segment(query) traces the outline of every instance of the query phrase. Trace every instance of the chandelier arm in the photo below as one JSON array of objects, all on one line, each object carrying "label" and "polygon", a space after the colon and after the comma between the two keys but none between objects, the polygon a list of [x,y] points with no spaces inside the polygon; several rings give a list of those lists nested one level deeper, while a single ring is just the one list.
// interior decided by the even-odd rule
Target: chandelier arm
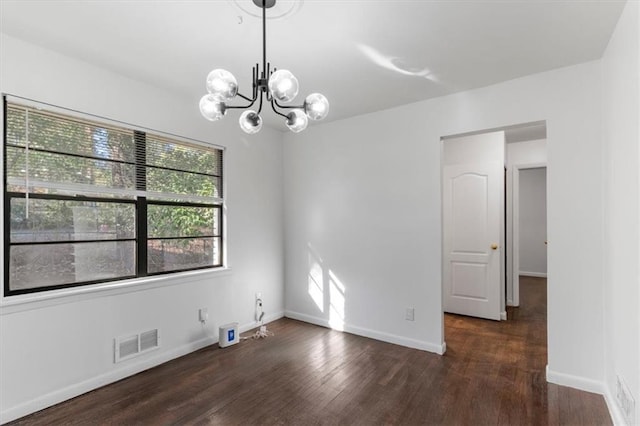
[{"label": "chandelier arm", "polygon": [[261,92],[259,98],[260,99],[259,106],[257,113],[257,114],[261,114],[260,113],[262,109],[263,103],[263,95]]},{"label": "chandelier arm", "polygon": [[284,109],[303,109],[304,111],[304,104],[302,105],[280,105],[274,97],[273,102],[278,107]]},{"label": "chandelier arm", "polygon": [[273,110],[276,114],[286,118],[289,119],[289,117],[281,112],[276,108],[277,103],[274,98],[271,101],[271,105]]},{"label": "chandelier arm", "polygon": [[256,98],[255,93],[253,98],[250,98],[238,92],[237,95],[238,96],[250,102],[255,102]]},{"label": "chandelier arm", "polygon": [[273,95],[272,95],[270,90],[267,90],[266,93],[266,98],[267,102],[272,102],[272,101],[274,98],[273,99]]},{"label": "chandelier arm", "polygon": [[[247,105],[238,105],[234,106],[230,105],[226,105],[224,106],[228,109],[245,109],[250,107],[255,103],[255,99],[252,100],[250,99],[245,98],[246,99],[250,101],[251,102]],[[243,97],[244,99],[244,95]]]},{"label": "chandelier arm", "polygon": [[253,98],[257,100],[258,90],[259,68],[259,64],[257,62],[255,66],[253,69]]}]

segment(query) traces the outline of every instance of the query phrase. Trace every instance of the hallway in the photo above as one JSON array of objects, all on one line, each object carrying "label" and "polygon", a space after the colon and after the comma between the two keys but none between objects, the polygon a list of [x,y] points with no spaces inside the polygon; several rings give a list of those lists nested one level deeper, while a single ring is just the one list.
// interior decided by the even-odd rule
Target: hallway
[{"label": "hallway", "polygon": [[[463,404],[469,405],[474,417],[480,409],[488,419],[495,415],[497,424],[588,424],[599,425],[612,424],[602,396],[552,384],[546,382],[545,371],[547,360],[547,279],[520,276],[520,307],[507,307],[508,321],[498,322],[455,315],[445,314],[445,337],[447,344],[446,356],[456,358],[468,384],[459,397]],[[462,423],[471,423],[473,417],[463,418]]]}]

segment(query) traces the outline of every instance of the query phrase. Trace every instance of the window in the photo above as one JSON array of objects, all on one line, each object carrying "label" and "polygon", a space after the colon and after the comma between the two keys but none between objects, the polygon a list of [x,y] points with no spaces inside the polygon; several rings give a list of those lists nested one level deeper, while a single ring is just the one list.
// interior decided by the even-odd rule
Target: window
[{"label": "window", "polygon": [[223,149],[127,128],[120,125],[81,118],[36,105],[9,102],[4,98],[4,228],[5,296],[152,275],[222,266]]}]

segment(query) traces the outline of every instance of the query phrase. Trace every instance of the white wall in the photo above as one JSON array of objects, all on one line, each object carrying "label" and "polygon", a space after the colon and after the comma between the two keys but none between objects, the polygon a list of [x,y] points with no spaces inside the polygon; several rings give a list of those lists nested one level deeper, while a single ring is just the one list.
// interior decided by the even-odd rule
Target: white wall
[{"label": "white wall", "polygon": [[541,139],[512,143],[508,143],[506,148],[507,162],[507,233],[506,237],[507,253],[507,278],[506,282],[507,304],[514,306],[519,306],[519,292],[517,287],[514,291],[514,283],[518,283],[518,279],[517,274],[514,274],[514,260],[518,252],[514,248],[514,217],[514,208],[513,203],[517,193],[514,189],[515,182],[514,175],[514,169],[519,169],[519,167],[546,166],[547,162],[547,150],[546,139]]},{"label": "white wall", "polygon": [[547,276],[546,229],[547,225],[546,214],[546,167],[519,170],[519,274],[531,276]]},{"label": "white wall", "polygon": [[604,252],[605,260],[603,293],[605,308],[606,338],[606,383],[608,390],[608,402],[614,414],[621,416],[615,405],[616,375],[620,376],[629,388],[636,402],[635,422],[640,422],[640,275],[638,270],[640,250],[639,203],[640,178],[639,145],[640,86],[639,82],[640,68],[639,61],[640,39],[639,31],[640,9],[638,2],[630,1],[626,5],[602,60],[603,78],[603,115],[604,121],[603,146],[605,193],[604,211],[605,229]]},{"label": "white wall", "polygon": [[[345,328],[354,332],[438,352],[444,347],[441,281],[441,244],[440,137],[546,119],[548,156],[548,226],[549,244],[548,373],[550,380],[594,390],[602,390],[604,345],[602,291],[602,191],[600,62],[593,62],[505,82],[501,84],[313,127],[301,139],[285,134],[284,156],[286,233],[285,238],[285,314],[322,324],[329,323],[330,313],[317,307],[309,293],[309,256],[310,247],[327,271],[331,270],[345,286]],[[415,322],[405,321],[404,313],[407,306],[415,306]]]},{"label": "white wall", "polygon": [[537,140],[533,140],[513,143],[508,143],[506,148],[507,154],[507,164],[508,170],[513,167],[519,165],[546,164],[547,160],[547,150],[546,139],[541,139]]},{"label": "white wall", "polygon": [[[120,288],[116,285],[99,286],[103,291],[71,291],[76,295],[51,298],[54,293],[48,292],[44,300],[34,301],[38,296],[16,296],[3,298],[0,303],[0,421],[4,422],[217,341],[217,327],[225,322],[238,321],[245,329],[253,324],[255,292],[261,290],[268,320],[276,318],[283,313],[283,276],[282,143],[279,133],[265,128],[258,137],[244,137],[233,117],[219,123],[210,123],[200,117],[196,99],[184,99],[179,96],[3,35],[0,53],[0,91],[9,93],[154,129],[221,145],[226,147],[228,252],[231,269],[223,273],[203,272],[138,281],[138,285]],[[160,329],[161,348],[147,355],[117,364],[113,364],[113,338],[131,332],[142,331],[156,327]],[[210,319],[203,327],[198,320],[199,307],[208,307]]]}]

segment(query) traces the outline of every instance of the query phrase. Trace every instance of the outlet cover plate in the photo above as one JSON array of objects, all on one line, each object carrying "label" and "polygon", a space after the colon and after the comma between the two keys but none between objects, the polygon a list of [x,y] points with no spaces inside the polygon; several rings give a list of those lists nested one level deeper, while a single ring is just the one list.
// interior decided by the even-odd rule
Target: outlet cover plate
[{"label": "outlet cover plate", "polygon": [[407,308],[406,307],[405,319],[408,321],[414,321],[415,317],[415,309],[411,307]]},{"label": "outlet cover plate", "polygon": [[208,309],[206,308],[200,308],[199,311],[199,321],[203,323],[205,323],[208,319]]},{"label": "outlet cover plate", "polygon": [[619,406],[626,421],[630,425],[634,424],[635,411],[635,401],[629,389],[624,381],[619,375],[616,375],[616,399]]}]

